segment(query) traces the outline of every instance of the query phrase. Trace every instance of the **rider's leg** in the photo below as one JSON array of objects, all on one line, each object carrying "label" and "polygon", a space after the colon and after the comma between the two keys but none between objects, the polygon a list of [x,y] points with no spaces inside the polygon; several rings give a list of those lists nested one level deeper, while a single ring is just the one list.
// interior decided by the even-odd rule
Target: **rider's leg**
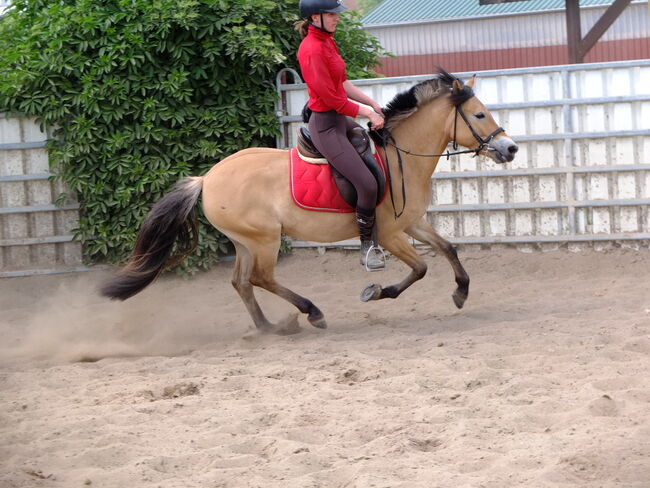
[{"label": "rider's leg", "polygon": [[[357,204],[356,213],[357,224],[359,228],[361,245],[360,252],[360,258],[361,264],[372,270],[381,269],[385,268],[385,261],[384,256],[371,251],[373,247],[377,246],[375,232],[375,203],[371,207],[367,207]],[[362,129],[362,127],[349,117],[345,117],[346,123],[346,133],[349,140],[352,135],[353,129]]]},{"label": "rider's leg", "polygon": [[367,209],[357,206],[356,211],[356,219],[360,235],[360,262],[370,270],[377,270],[385,268],[385,258],[382,252],[378,250],[376,240],[373,234],[375,223],[375,209]]},{"label": "rider's leg", "polygon": [[375,214],[374,210],[377,200],[377,183],[370,170],[366,167],[361,158],[347,138],[347,132],[354,122],[344,116],[332,111],[330,112],[313,112],[309,122],[309,126],[313,142],[319,150],[338,171],[352,183],[357,192],[357,218],[362,246],[361,247],[361,262],[370,269],[382,269],[385,265],[383,256],[378,256],[373,252],[367,252],[374,246],[372,233],[375,220]]}]

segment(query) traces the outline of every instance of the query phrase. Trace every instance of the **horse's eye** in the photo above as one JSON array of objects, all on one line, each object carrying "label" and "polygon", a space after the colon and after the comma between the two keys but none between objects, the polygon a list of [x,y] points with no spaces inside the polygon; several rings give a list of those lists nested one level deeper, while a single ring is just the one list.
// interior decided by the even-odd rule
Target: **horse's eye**
[{"label": "horse's eye", "polygon": [[475,114],[475,116],[477,119],[481,119],[485,118],[485,114],[482,112],[478,112],[480,113]]}]

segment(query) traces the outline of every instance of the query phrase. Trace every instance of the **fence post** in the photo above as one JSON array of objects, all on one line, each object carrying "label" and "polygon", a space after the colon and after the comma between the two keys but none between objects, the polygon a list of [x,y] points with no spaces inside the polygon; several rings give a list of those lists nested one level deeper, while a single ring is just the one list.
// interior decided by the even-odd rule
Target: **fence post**
[{"label": "fence post", "polygon": [[[567,102],[572,99],[571,80],[570,73],[566,71],[561,72],[562,88],[562,95],[564,100],[562,108],[563,120],[563,131],[566,136],[574,132],[572,120],[571,106]],[[567,217],[569,229],[569,233],[573,236],[576,232],[577,226],[576,227],[575,190],[574,173],[572,169],[568,169],[566,177],[566,201],[568,206],[567,211]],[[574,143],[571,138],[566,137],[564,140],[564,155],[566,166],[571,168],[575,167]]]}]

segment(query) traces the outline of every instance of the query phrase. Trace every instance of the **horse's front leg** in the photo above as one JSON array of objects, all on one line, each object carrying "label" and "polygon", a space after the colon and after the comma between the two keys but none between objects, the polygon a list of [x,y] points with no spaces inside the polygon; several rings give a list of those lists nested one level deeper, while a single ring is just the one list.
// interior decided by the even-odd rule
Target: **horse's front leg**
[{"label": "horse's front leg", "polygon": [[414,247],[408,242],[408,238],[406,234],[402,232],[398,232],[397,234],[390,236],[387,240],[383,239],[381,243],[385,249],[412,268],[412,270],[406,278],[397,284],[388,286],[384,288],[377,284],[369,284],[362,290],[360,298],[364,302],[386,298],[396,298],[405,290],[415,282],[423,278],[427,270],[427,266],[425,262],[417,253]]},{"label": "horse's front leg", "polygon": [[442,252],[451,265],[455,275],[455,280],[458,285],[452,296],[454,303],[459,309],[462,308],[468,296],[470,279],[464,268],[460,262],[456,251],[452,244],[437,234],[424,217],[416,223],[406,229],[407,233],[420,241],[428,244]]}]

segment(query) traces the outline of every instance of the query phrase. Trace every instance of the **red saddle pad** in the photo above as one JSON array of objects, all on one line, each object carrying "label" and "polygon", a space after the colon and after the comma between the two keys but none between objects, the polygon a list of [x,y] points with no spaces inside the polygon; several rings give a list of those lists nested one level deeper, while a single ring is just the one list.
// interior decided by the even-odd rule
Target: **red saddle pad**
[{"label": "red saddle pad", "polygon": [[[294,146],[290,151],[289,161],[290,167],[290,188],[293,201],[298,206],[306,210],[343,213],[350,213],[356,210],[344,201],[333,178],[329,164],[315,164],[304,161]],[[378,151],[374,154],[386,178],[387,173],[385,165]]]}]

